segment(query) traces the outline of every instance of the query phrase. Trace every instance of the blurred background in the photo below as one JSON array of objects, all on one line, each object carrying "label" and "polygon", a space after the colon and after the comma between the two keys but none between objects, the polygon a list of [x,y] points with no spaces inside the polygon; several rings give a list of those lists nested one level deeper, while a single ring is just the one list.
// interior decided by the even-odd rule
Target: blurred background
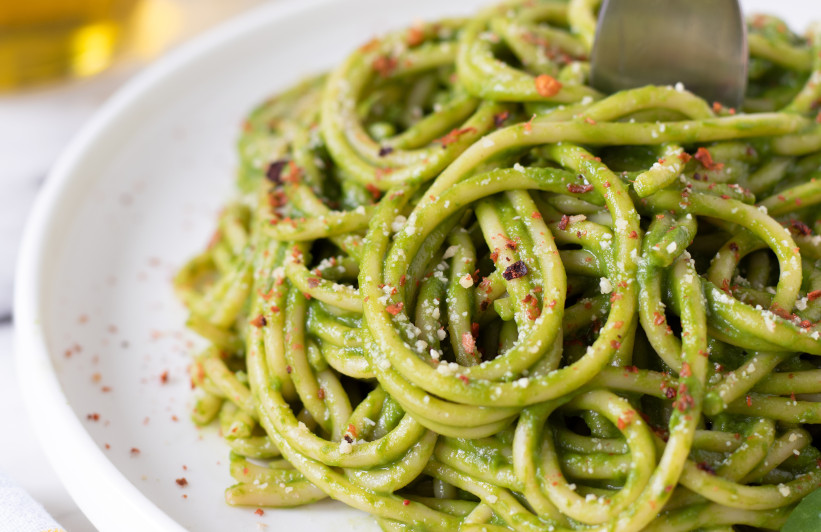
[{"label": "blurred background", "polygon": [[0,416],[8,427],[13,427],[14,437],[1,436],[0,470],[19,484],[67,530],[83,532],[95,530],[70,498],[46,460],[22,407],[12,352],[12,298],[15,261],[24,225],[35,196],[56,158],[83,124],[112,93],[147,65],[194,36],[223,21],[261,4],[265,0],[0,0]]}]

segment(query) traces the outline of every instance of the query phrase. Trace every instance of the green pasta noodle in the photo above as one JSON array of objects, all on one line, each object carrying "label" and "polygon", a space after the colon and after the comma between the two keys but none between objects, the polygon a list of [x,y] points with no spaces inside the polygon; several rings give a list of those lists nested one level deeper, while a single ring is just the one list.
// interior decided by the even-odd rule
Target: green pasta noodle
[{"label": "green pasta noodle", "polygon": [[649,86],[606,95],[586,84],[598,6],[596,0],[512,0],[471,17],[416,24],[365,43],[337,67],[264,102],[246,118],[239,142],[239,196],[222,211],[210,245],[178,271],[174,287],[191,313],[187,324],[207,342],[190,369],[198,395],[192,417],[197,424],[218,423],[229,450],[233,485],[224,493],[228,504],[261,507],[298,507],[328,497],[370,513],[384,530],[543,531],[738,530],[779,529],[799,502],[821,485],[821,174],[821,129],[816,116],[821,87],[820,37],[800,38],[771,16],[751,18],[749,88],[742,109],[728,109],[677,87]]}]

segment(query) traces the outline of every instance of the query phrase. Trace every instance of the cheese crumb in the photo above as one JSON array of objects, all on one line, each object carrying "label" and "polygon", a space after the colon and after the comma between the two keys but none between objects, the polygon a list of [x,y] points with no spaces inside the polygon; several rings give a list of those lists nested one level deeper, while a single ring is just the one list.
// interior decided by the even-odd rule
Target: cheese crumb
[{"label": "cheese crumb", "polygon": [[607,294],[612,292],[613,288],[612,284],[608,278],[604,277],[600,278],[600,289],[602,294]]},{"label": "cheese crumb", "polygon": [[391,228],[394,233],[400,232],[407,221],[406,217],[402,215],[396,216],[391,225]]}]

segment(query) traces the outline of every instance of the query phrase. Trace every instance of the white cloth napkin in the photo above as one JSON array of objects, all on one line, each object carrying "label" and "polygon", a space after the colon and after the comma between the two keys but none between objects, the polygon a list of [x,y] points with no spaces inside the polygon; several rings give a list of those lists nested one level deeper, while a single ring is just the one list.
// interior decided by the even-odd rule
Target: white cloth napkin
[{"label": "white cloth napkin", "polygon": [[0,532],[66,532],[47,512],[44,508],[10,478],[0,471]]}]

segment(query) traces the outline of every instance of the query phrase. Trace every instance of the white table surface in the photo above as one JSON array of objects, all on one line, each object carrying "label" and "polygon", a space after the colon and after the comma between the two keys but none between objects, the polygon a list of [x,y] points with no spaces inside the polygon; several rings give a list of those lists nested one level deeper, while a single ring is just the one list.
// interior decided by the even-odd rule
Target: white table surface
[{"label": "white table surface", "polygon": [[[96,530],[73,501],[49,463],[37,440],[23,404],[14,363],[12,300],[15,261],[25,222],[39,187],[46,179],[49,169],[66,145],[100,105],[120,86],[147,65],[145,61],[135,55],[121,60],[116,66],[94,78],[62,82],[14,93],[0,93],[0,415],[5,429],[0,432],[0,470],[12,478],[38,502],[69,532],[87,532]],[[264,0],[173,0],[165,3],[153,2],[167,9],[170,5],[180,17],[175,27],[176,35],[164,41],[164,49]]]},{"label": "white table surface", "polygon": [[0,470],[10,476],[50,513],[66,530],[82,532],[95,530],[65,490],[42,450],[23,406],[14,362],[12,320],[12,297],[15,260],[25,221],[39,186],[46,178],[50,166],[70,139],[93,112],[136,68],[132,66],[122,66],[94,79],[77,81],[0,97],[0,161],[4,162],[0,175],[0,417],[8,429],[0,438]]}]

